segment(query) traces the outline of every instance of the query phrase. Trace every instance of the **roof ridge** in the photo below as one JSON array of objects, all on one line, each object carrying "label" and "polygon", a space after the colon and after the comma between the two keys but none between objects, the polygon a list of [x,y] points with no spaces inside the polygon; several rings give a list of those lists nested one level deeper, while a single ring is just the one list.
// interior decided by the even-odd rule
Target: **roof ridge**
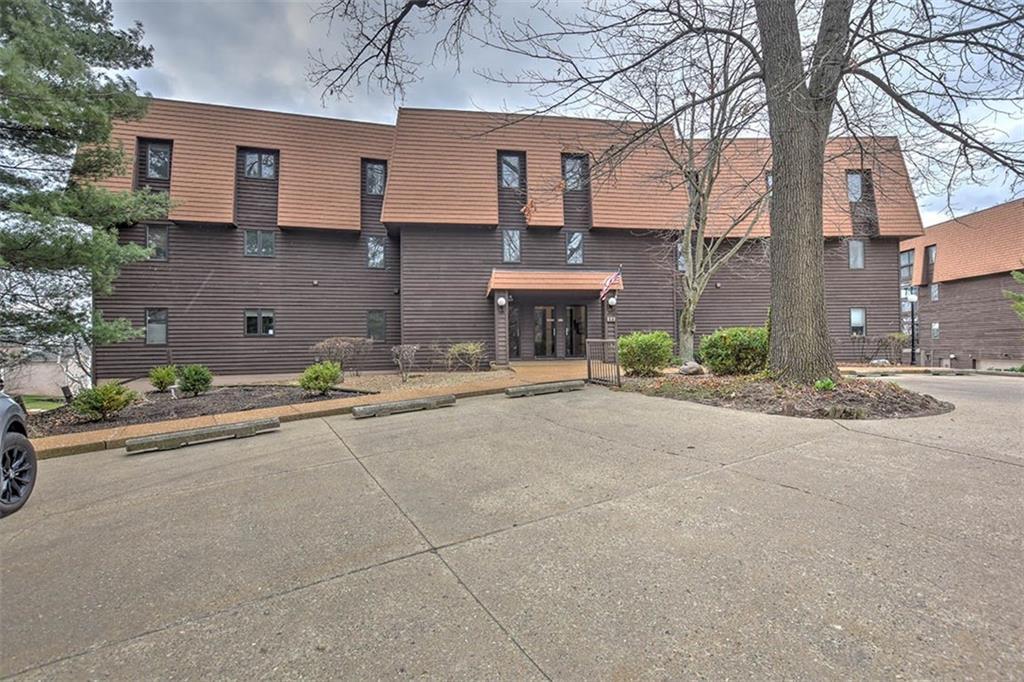
[{"label": "roof ridge", "polygon": [[964,219],[983,213],[1008,206],[1018,202],[1024,203],[1024,197],[1019,197],[974,211],[970,213],[955,216],[929,226],[923,227],[926,232],[934,228],[944,226],[948,224],[961,224]]},{"label": "roof ridge", "polygon": [[145,100],[167,102],[177,104],[251,112],[261,113],[300,118],[308,118],[326,121],[344,123],[351,123],[393,129],[396,123],[383,123],[331,116],[283,111],[273,109],[249,107],[192,100],[165,97],[145,96]]}]

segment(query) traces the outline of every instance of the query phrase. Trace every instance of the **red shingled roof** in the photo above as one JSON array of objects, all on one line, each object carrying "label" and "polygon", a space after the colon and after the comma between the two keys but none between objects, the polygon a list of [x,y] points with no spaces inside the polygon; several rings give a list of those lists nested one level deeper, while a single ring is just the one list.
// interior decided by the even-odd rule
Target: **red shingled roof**
[{"label": "red shingled roof", "polygon": [[[506,270],[493,269],[489,280],[486,295],[495,290],[521,291],[600,291],[605,281],[615,271],[552,271]],[[622,290],[621,278],[610,287],[615,290]]]},{"label": "red shingled roof", "polygon": [[913,249],[915,253],[914,284],[923,284],[923,268],[926,246],[936,245],[936,256],[932,281],[941,282],[1005,272],[1024,268],[1024,199],[1018,199],[926,228],[924,235],[901,242],[901,251]]}]

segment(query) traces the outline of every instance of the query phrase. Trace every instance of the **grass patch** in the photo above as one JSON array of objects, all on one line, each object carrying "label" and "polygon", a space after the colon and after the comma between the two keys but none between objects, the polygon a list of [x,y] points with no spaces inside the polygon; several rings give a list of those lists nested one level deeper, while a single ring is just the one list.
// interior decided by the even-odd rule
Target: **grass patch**
[{"label": "grass patch", "polygon": [[21,396],[27,410],[32,411],[44,411],[58,408],[65,404],[62,400],[39,396]]}]

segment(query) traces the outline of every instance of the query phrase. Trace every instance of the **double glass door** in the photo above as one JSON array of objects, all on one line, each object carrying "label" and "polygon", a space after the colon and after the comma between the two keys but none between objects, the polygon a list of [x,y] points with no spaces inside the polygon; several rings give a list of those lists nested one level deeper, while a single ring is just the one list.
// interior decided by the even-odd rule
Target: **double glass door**
[{"label": "double glass door", "polygon": [[[533,305],[533,314],[534,358],[569,357],[584,357],[587,334],[587,306],[582,304],[561,306],[551,305]],[[564,336],[564,346],[558,342],[558,334],[561,329]],[[518,347],[518,337],[513,342]],[[518,336],[518,324],[514,333]],[[559,318],[558,314],[563,312],[564,316]]]}]

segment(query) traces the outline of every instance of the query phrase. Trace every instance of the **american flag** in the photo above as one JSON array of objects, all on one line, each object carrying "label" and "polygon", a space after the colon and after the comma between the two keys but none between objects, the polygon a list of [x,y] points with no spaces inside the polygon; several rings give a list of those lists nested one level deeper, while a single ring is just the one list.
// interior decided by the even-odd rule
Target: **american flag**
[{"label": "american flag", "polygon": [[603,301],[617,283],[620,287],[622,284],[621,269],[610,274],[603,282],[599,299]]}]

